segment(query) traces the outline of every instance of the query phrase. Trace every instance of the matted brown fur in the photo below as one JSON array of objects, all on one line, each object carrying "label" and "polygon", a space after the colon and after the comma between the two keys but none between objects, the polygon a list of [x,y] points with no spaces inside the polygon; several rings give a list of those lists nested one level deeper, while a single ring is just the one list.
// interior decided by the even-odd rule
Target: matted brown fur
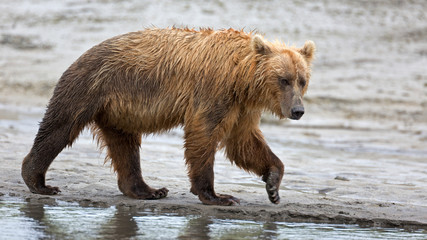
[{"label": "matted brown fur", "polygon": [[43,194],[55,194],[59,192],[58,188],[45,185],[45,173],[53,160],[66,145],[70,146],[85,126],[91,125],[101,144],[107,147],[107,153],[118,176],[119,189],[127,196],[143,199],[157,199],[167,196],[168,189],[152,189],[143,180],[141,174],[139,151],[142,135],[163,132],[180,125],[184,127],[185,157],[192,186],[191,190],[205,204],[231,205],[240,202],[237,198],[227,195],[216,194],[213,185],[213,175],[214,155],[219,146],[224,147],[227,157],[239,167],[263,177],[270,200],[274,203],[279,203],[278,191],[284,170],[283,164],[268,147],[258,126],[262,110],[268,110],[282,118],[299,119],[304,112],[302,97],[306,91],[310,77],[310,67],[315,48],[314,44],[309,40],[302,48],[288,47],[279,42],[271,43],[266,41],[259,35],[231,29],[215,31],[211,29],[158,29],[154,28],[118,36],[105,41],[87,51],[64,72],[56,87],[31,150],[23,161],[22,172],[23,179],[32,192]]}]

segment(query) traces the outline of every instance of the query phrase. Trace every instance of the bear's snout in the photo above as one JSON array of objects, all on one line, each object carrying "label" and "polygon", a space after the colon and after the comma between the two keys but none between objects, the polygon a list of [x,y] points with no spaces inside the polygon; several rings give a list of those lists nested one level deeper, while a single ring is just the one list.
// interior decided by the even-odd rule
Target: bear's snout
[{"label": "bear's snout", "polygon": [[304,107],[302,106],[296,106],[291,109],[291,114],[290,119],[297,120],[298,120],[303,116],[304,112]]}]

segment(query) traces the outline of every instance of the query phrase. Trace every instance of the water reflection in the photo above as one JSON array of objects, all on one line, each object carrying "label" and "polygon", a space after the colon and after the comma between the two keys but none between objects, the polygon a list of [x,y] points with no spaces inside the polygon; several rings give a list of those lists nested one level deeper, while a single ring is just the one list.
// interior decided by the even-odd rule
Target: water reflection
[{"label": "water reflection", "polygon": [[314,239],[327,239],[334,238],[345,239],[364,238],[379,239],[401,239],[409,237],[413,239],[427,239],[427,232],[421,230],[417,232],[410,233],[395,229],[380,229],[360,228],[355,225],[341,225],[279,222],[226,219],[214,216],[192,215],[185,216],[172,213],[159,212],[151,209],[140,210],[124,206],[110,207],[106,208],[84,207],[74,204],[59,202],[54,199],[45,200],[41,203],[30,199],[23,200],[7,197],[0,199],[0,239],[109,239],[244,239],[291,239],[295,238]]},{"label": "water reflection", "polygon": [[[51,232],[51,230],[56,228],[54,226],[50,226],[50,221],[44,221],[46,220],[45,215],[44,204],[36,203],[31,202],[30,200],[25,200],[26,204],[24,204],[20,205],[20,210],[23,214],[24,216],[30,220],[29,223],[32,219],[33,223],[34,221],[33,232],[37,233],[37,235],[46,236],[52,236],[52,238],[59,238],[63,236],[57,236],[55,232]],[[31,234],[29,230],[29,235]]]},{"label": "water reflection", "polygon": [[209,239],[209,226],[213,223],[212,219],[208,217],[202,216],[203,217],[193,218],[189,220],[186,226],[180,234],[179,233],[178,239],[184,240],[199,239]]},{"label": "water reflection", "polygon": [[136,214],[125,207],[117,207],[114,215],[103,224],[102,225],[99,235],[103,236],[107,236],[113,239],[130,238],[136,236],[138,229],[138,225],[134,217]]}]

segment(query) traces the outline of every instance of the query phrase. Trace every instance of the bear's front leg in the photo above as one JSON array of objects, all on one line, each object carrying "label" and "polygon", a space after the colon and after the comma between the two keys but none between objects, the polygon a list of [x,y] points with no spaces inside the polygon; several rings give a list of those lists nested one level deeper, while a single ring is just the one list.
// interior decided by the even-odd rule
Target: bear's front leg
[{"label": "bear's front leg", "polygon": [[280,159],[270,150],[263,137],[261,132],[255,124],[251,125],[243,122],[242,124],[237,124],[230,135],[225,141],[226,150],[226,154],[230,160],[236,164],[239,167],[249,171],[253,172],[262,177],[262,179],[266,184],[266,188],[269,199],[272,203],[276,204],[280,203],[279,189],[284,172],[284,166]]},{"label": "bear's front leg", "polygon": [[272,166],[269,167],[268,171],[267,171],[262,175],[262,179],[266,184],[266,190],[270,201],[275,204],[279,204],[280,202],[279,189],[284,172],[284,166],[283,164],[276,155],[269,150],[269,158],[272,159]]},{"label": "bear's front leg", "polygon": [[203,129],[198,127],[202,131],[198,131],[192,128],[187,127],[185,131],[185,158],[189,171],[189,175],[191,182],[191,192],[199,197],[203,204],[212,205],[220,205],[227,206],[239,204],[240,200],[230,195],[216,194],[214,190],[214,173],[213,169],[214,163],[214,157],[218,141],[217,143],[212,137],[208,137]]},{"label": "bear's front leg", "polygon": [[213,181],[214,183],[214,177],[213,164],[209,164],[205,166],[198,170],[193,170],[192,164],[189,164],[190,171],[189,172],[190,177],[192,186],[190,191],[199,197],[203,204],[212,205],[218,205],[229,206],[233,205],[240,204],[240,200],[230,195],[222,194],[216,194],[214,190]]}]

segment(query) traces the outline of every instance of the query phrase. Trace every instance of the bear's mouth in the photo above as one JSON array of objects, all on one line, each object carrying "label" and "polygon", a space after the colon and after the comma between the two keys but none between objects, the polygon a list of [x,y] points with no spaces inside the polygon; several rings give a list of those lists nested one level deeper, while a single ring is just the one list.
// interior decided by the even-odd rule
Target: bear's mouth
[{"label": "bear's mouth", "polygon": [[298,117],[297,117],[292,116],[288,117],[288,119],[295,120],[299,120],[301,117],[302,116]]}]

